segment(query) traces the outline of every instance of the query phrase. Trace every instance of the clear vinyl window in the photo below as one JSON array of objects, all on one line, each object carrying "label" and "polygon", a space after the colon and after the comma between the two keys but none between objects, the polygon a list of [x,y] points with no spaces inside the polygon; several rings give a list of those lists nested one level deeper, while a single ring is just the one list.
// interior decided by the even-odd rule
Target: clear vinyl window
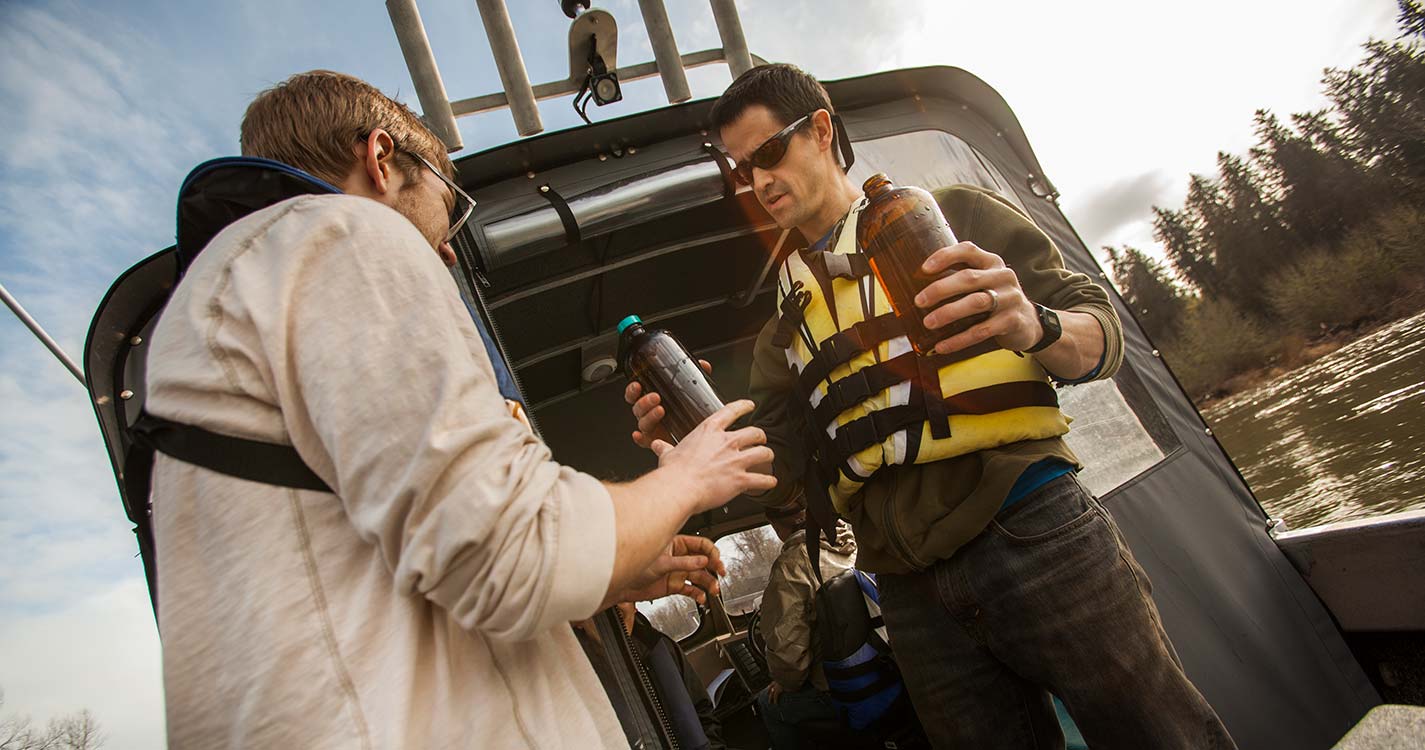
[{"label": "clear vinyl window", "polygon": [[716,543],[728,572],[721,585],[724,605],[729,615],[734,617],[752,612],[759,606],[770,575],[772,565],[781,552],[782,544],[770,527],[765,525],[721,537]]}]

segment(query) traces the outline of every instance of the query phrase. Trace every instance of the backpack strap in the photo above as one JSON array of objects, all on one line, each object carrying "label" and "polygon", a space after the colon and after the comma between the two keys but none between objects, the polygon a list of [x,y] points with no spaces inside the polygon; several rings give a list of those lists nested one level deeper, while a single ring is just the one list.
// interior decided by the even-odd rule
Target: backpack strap
[{"label": "backpack strap", "polygon": [[[334,491],[308,467],[293,447],[218,434],[198,427],[174,422],[142,412],[130,431],[136,443],[152,451],[161,452],[183,462],[199,466],[232,477],[296,489],[329,492]],[[151,452],[148,462],[151,470]]]}]

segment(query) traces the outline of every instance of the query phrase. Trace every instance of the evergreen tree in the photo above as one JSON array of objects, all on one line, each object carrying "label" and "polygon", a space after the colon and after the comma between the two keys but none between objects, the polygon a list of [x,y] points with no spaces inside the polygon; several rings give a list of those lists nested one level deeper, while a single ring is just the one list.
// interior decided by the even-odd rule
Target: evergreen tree
[{"label": "evergreen tree", "polygon": [[1212,257],[1203,247],[1195,218],[1187,209],[1177,211],[1154,206],[1154,238],[1164,246],[1168,260],[1182,280],[1203,294],[1215,294],[1220,287]]},{"label": "evergreen tree", "polygon": [[1340,135],[1355,157],[1383,175],[1402,197],[1418,202],[1425,199],[1425,45],[1425,9],[1418,0],[1399,0],[1401,36],[1396,42],[1373,40],[1366,45],[1366,57],[1360,65],[1349,70],[1329,69],[1323,82],[1341,123]]},{"label": "evergreen tree", "polygon": [[1187,309],[1187,299],[1160,261],[1135,248],[1124,246],[1121,250],[1105,246],[1113,271],[1114,282],[1137,319],[1152,340],[1162,347],[1176,337]]},{"label": "evergreen tree", "polygon": [[[1379,196],[1364,166],[1345,153],[1332,153],[1319,147],[1312,139],[1285,126],[1269,111],[1259,110],[1256,115],[1256,128],[1260,143],[1253,151],[1253,156],[1264,168],[1267,179],[1278,197],[1280,216],[1296,242],[1306,246],[1334,244],[1350,229],[1366,221],[1379,206]],[[1296,117],[1298,124],[1305,121],[1325,137],[1329,135],[1323,120],[1304,115]]]}]

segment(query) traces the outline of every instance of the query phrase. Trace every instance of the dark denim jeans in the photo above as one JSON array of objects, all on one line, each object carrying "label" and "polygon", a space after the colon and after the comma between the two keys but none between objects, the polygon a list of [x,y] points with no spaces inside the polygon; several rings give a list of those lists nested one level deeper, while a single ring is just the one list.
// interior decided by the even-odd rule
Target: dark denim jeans
[{"label": "dark denim jeans", "polygon": [[837,708],[826,693],[817,690],[808,683],[796,691],[782,693],[774,705],[769,700],[766,688],[757,695],[757,704],[770,738],[772,750],[796,750],[802,746],[796,725],[804,721],[815,719],[835,719],[838,715]]},{"label": "dark denim jeans", "polygon": [[1052,481],[1004,511],[985,530],[953,556],[917,574],[880,576],[881,603],[890,638],[919,717],[936,748],[1064,748],[1064,738],[1057,722],[1050,692],[1060,697],[1093,750],[1168,748],[1199,750],[1235,747],[1215,713],[1186,677],[1159,620],[1148,579],[1127,548],[1115,523],[1072,474]]}]

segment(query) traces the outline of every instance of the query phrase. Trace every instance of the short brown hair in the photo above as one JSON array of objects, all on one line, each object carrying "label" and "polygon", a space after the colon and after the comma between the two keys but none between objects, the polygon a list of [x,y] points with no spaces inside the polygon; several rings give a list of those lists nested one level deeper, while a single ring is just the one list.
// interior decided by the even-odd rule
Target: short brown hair
[{"label": "short brown hair", "polygon": [[738,77],[714,104],[710,116],[714,130],[720,130],[735,121],[751,106],[760,104],[767,107],[784,126],[811,112],[822,109],[835,114],[828,92],[816,79],[793,65],[781,63],[753,67]]},{"label": "short brown hair", "polygon": [[409,154],[419,154],[453,178],[454,168],[443,144],[408,107],[388,97],[373,86],[352,76],[322,69],[297,74],[259,94],[247,108],[241,127],[241,154],[272,159],[303,170],[336,185],[345,179],[356,159],[351,147],[377,127],[384,129],[396,143],[398,163],[409,177],[425,168]]}]

